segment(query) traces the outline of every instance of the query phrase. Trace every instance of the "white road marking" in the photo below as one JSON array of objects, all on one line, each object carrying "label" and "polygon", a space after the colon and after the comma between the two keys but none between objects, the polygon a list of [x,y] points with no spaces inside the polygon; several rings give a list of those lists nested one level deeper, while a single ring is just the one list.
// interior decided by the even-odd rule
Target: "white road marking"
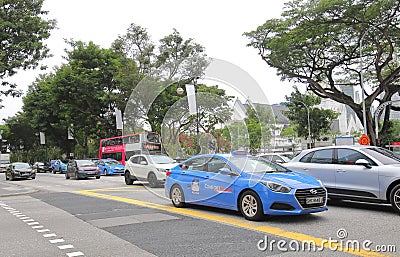
[{"label": "white road marking", "polygon": [[52,239],[54,240],[49,240],[50,244],[51,242],[52,244],[65,242],[65,240],[63,239]]},{"label": "white road marking", "polygon": [[49,232],[51,230],[47,229],[40,229],[42,230],[37,230],[37,232],[41,233],[45,232]]},{"label": "white road marking", "polygon": [[67,249],[71,249],[75,247],[72,245],[62,245],[57,247],[62,250]]},{"label": "white road marking", "polygon": [[54,237],[58,236],[54,233],[49,233],[51,234],[45,234],[42,236],[47,238],[50,237]]},{"label": "white road marking", "polygon": [[[45,226],[39,225],[38,224],[40,223],[33,219],[23,214],[19,211],[13,208],[2,202],[0,202],[0,207],[9,211],[9,213],[21,220],[34,229],[39,233],[50,232],[50,229],[41,229]],[[76,252],[66,253],[68,257],[73,257],[84,256],[84,253],[83,253],[79,251]],[[70,244],[65,245],[56,246],[61,250],[70,249],[74,249],[74,246]],[[59,239],[52,239],[48,241],[52,244],[62,243],[66,241],[65,240],[61,238],[57,238]],[[43,237],[48,238],[54,237],[58,236],[54,233],[49,233],[47,234],[43,234]]]},{"label": "white road marking", "polygon": [[67,256],[70,257],[83,256],[85,255],[81,252],[73,252],[71,253],[67,253]]}]

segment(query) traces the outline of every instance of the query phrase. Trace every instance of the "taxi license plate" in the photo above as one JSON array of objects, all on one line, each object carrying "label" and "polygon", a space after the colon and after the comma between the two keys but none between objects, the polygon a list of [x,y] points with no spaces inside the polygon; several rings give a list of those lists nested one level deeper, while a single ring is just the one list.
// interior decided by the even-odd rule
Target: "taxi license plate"
[{"label": "taxi license plate", "polygon": [[306,204],[316,204],[323,203],[323,197],[309,197],[311,198],[306,198]]}]

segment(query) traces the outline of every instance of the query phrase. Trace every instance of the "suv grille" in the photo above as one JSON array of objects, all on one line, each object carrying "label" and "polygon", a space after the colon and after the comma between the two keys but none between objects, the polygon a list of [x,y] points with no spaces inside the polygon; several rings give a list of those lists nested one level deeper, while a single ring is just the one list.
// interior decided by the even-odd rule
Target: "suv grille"
[{"label": "suv grille", "polygon": [[[309,188],[307,189],[300,189],[296,190],[295,195],[296,198],[299,203],[303,209],[307,209],[318,208],[325,206],[326,202],[326,190],[323,188]],[[307,200],[308,199],[310,200],[310,198],[314,198],[312,200],[318,198],[322,199],[321,202],[317,202],[311,201],[311,203],[308,203]]]}]

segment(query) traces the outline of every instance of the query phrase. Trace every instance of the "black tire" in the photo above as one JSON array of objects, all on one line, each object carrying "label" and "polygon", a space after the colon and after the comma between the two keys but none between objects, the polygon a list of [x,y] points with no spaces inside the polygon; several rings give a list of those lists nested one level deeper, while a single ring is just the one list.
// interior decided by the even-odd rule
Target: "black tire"
[{"label": "black tire", "polygon": [[131,177],[130,179],[130,172],[128,171],[126,171],[124,175],[126,185],[132,185],[134,181]]},{"label": "black tire", "polygon": [[398,213],[400,214],[400,184],[396,186],[391,190],[390,197],[390,201],[394,210]]},{"label": "black tire", "polygon": [[37,177],[32,177],[32,179],[35,179]]},{"label": "black tire", "polygon": [[184,207],[186,206],[184,194],[182,187],[176,184],[172,186],[170,190],[170,198],[172,201],[172,203],[175,207],[180,208]]},{"label": "black tire", "polygon": [[54,174],[56,174],[56,171],[54,170],[51,172]]},{"label": "black tire", "polygon": [[100,176],[96,176],[96,179],[100,179]]},{"label": "black tire", "polygon": [[156,175],[152,172],[151,171],[148,175],[147,179],[149,183],[149,185],[152,189],[153,188],[157,187],[158,183]]},{"label": "black tire", "polygon": [[248,190],[250,191],[245,191],[241,196],[239,202],[239,208],[241,212],[245,219],[253,221],[257,221],[262,220],[263,216],[264,218],[262,203],[258,195],[253,191]]},{"label": "black tire", "polygon": [[70,179],[70,175],[69,177],[67,173],[66,172],[65,177],[66,179]]}]

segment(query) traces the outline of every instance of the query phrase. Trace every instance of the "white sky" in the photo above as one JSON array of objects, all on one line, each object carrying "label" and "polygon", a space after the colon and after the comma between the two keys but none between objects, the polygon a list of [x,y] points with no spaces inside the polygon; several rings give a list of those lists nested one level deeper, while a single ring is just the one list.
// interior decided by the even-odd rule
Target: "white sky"
[{"label": "white sky", "polygon": [[[257,50],[246,46],[248,39],[241,34],[255,29],[268,19],[280,17],[283,5],[288,0],[255,0],[245,1],[209,0],[195,1],[173,0],[166,1],[156,0],[151,1],[139,0],[45,0],[43,9],[49,11],[48,18],[56,19],[58,29],[53,30],[50,38],[47,43],[53,57],[44,61],[49,67],[48,72],[55,66],[63,63],[64,50],[67,46],[64,42],[63,38],[86,41],[91,41],[107,49],[119,35],[125,34],[130,24],[134,23],[147,29],[153,40],[157,45],[159,39],[171,33],[175,27],[185,39],[192,38],[198,43],[204,46],[209,57],[221,59],[236,65],[250,74],[263,89],[270,103],[278,103],[284,101],[284,96],[290,94],[292,87],[288,82],[281,82],[274,69],[269,68],[258,54]],[[6,107],[0,110],[0,120],[13,115],[22,109],[22,99],[6,99],[2,103]],[[35,79],[40,72],[34,71],[21,72],[13,78],[24,92]]]}]

